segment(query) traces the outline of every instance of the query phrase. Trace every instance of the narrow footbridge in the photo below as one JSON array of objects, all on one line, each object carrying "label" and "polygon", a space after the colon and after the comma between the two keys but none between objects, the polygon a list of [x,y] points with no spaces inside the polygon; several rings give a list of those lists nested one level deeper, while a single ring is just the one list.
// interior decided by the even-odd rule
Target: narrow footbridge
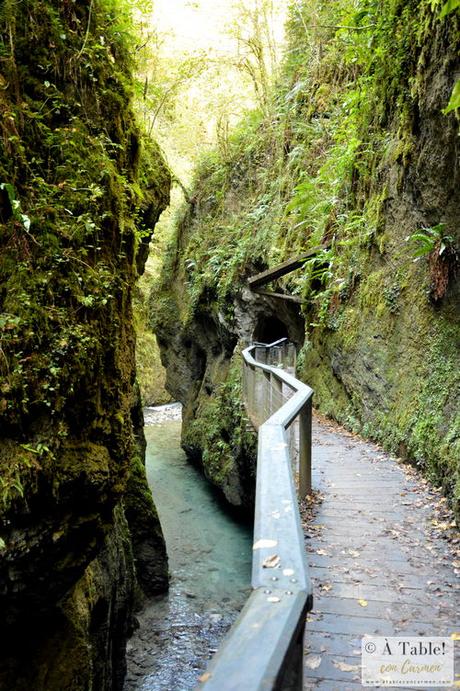
[{"label": "narrow footbridge", "polygon": [[235,624],[201,680],[201,687],[209,691],[250,691],[278,689],[302,689],[303,640],[306,615],[313,603],[311,586],[297,501],[311,491],[311,461],[312,389],[295,378],[292,373],[295,368],[295,347],[285,338],[271,344],[254,344],[243,351],[243,390],[248,417],[258,433],[257,475],[253,551],[252,582],[253,591]]}]

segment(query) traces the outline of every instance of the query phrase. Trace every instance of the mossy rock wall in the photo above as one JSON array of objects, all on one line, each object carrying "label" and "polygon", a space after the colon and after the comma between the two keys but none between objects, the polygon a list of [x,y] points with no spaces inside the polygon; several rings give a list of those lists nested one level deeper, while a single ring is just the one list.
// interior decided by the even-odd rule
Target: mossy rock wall
[{"label": "mossy rock wall", "polygon": [[69,593],[54,606],[49,602],[46,618],[35,616],[33,611],[29,612],[27,618],[17,620],[15,626],[9,627],[2,653],[0,672],[1,688],[18,691],[43,691],[67,689],[100,689],[104,691],[122,689],[125,670],[125,648],[132,624],[133,592],[136,586],[130,532],[121,504],[114,511],[113,524],[107,534],[96,559],[91,562]]},{"label": "mossy rock wall", "polygon": [[238,345],[239,334],[236,326],[226,321],[208,301],[198,304],[187,315],[180,282],[175,274],[167,273],[161,291],[152,293],[152,327],[156,333],[166,371],[166,387],[175,399],[183,403],[182,426],[182,445],[189,459],[200,467],[209,481],[220,491],[227,502],[243,514],[253,509],[255,482],[256,436],[249,430],[242,400],[241,361],[241,349]]},{"label": "mossy rock wall", "polygon": [[[367,169],[358,157],[354,163],[354,204],[363,210],[368,234],[350,251],[350,236],[337,229],[337,262],[343,265],[335,279],[342,279],[341,290],[332,290],[321,319],[312,304],[306,309],[307,321],[313,323],[308,330],[300,374],[314,387],[316,405],[325,413],[379,442],[399,455],[417,463],[435,484],[441,485],[459,513],[460,492],[460,291],[458,258],[453,251],[449,257],[438,254],[439,245],[429,255],[416,259],[409,237],[418,230],[441,224],[453,247],[460,250],[459,216],[460,200],[460,145],[457,115],[443,113],[460,70],[460,34],[457,13],[442,19],[424,3],[414,1],[409,8],[396,4],[387,18],[387,35],[393,31],[396,61],[380,71],[379,95],[386,95],[388,100],[380,103],[373,116],[362,111],[358,126],[366,146],[376,147]],[[361,131],[365,124],[374,129],[367,133]],[[390,77],[398,76],[398,82],[390,84]]]},{"label": "mossy rock wall", "polygon": [[[157,566],[163,588],[168,574],[165,552],[152,501],[131,512],[129,531],[124,512],[124,501],[136,505],[138,493],[146,494],[145,475],[135,441],[136,411],[132,290],[145,262],[149,238],[169,195],[169,174],[156,146],[142,137],[133,117],[129,22],[118,3],[110,0],[18,3],[6,0],[0,6],[0,299],[0,509],[1,519],[0,606],[5,635],[31,653],[27,665],[38,674],[36,684],[26,684],[19,650],[4,649],[0,655],[0,684],[12,691],[16,688],[58,689],[121,688],[125,645],[136,581],[131,536],[147,514],[158,536]],[[31,640],[39,629],[42,641]]]}]

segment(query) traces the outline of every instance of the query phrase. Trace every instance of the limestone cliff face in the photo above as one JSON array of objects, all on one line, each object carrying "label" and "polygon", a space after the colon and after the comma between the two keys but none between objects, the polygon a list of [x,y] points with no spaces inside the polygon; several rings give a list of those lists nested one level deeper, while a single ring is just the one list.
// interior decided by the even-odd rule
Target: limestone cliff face
[{"label": "limestone cliff face", "polygon": [[[136,584],[136,564],[142,581],[146,543],[156,576],[149,591],[163,589],[167,582],[166,555],[155,511],[146,489],[141,453],[133,432],[139,425],[138,403],[134,391],[134,336],[131,301],[133,285],[145,262],[148,238],[169,197],[169,175],[156,147],[141,139],[132,114],[129,47],[123,43],[125,33],[117,22],[127,21],[115,4],[102,2],[58,3],[35,0],[29,3],[4,2],[0,9],[1,66],[0,85],[0,467],[1,476],[0,609],[8,646],[0,652],[0,687],[10,689],[121,689],[125,646]],[[148,524],[156,534],[155,546],[145,532]]]}]

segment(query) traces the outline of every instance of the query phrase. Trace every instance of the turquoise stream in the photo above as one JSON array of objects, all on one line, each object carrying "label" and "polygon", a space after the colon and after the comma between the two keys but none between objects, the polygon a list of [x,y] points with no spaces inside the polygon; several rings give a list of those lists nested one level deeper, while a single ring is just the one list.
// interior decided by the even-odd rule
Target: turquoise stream
[{"label": "turquoise stream", "polygon": [[124,691],[151,691],[155,690],[180,691],[195,688],[198,677],[242,607],[250,591],[252,529],[236,521],[225,509],[220,500],[199,471],[188,462],[180,446],[180,408],[171,406],[145,410],[147,449],[146,464],[148,480],[153,494],[166,540],[171,578],[169,595],[152,600],[139,617],[140,627],[128,644],[128,673]]}]

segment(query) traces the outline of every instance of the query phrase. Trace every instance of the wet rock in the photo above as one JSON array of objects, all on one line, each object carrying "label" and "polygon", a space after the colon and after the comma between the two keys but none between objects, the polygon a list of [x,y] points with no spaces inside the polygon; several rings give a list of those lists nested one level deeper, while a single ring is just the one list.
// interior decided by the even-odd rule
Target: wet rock
[{"label": "wet rock", "polygon": [[[0,688],[11,691],[120,690],[125,667],[124,647],[132,626],[132,603],[137,588],[131,536],[122,505],[135,457],[134,333],[131,296],[138,274],[142,272],[149,236],[169,196],[169,173],[155,145],[142,141],[130,103],[130,75],[121,34],[117,37],[93,3],[55,3],[33,0],[0,10],[0,43],[8,34],[16,57],[2,65],[1,109],[14,113],[16,147],[0,146],[0,179],[13,182],[24,211],[34,209],[30,233],[21,226],[19,241],[17,221],[4,213],[0,221],[0,312],[2,316],[2,356],[0,360],[0,470],[2,489],[0,504],[1,535],[0,584],[0,616],[2,623],[2,646],[0,650]],[[37,59],[53,46],[53,92],[60,108],[42,109],[50,83],[37,76]],[[89,55],[81,82],[68,68],[84,45]],[[3,386],[11,368],[15,372],[14,386]],[[8,344],[3,337],[4,312],[8,314],[8,334]],[[109,50],[100,52],[101,41],[118,55],[115,62]],[[132,219],[142,222],[142,241]],[[30,50],[30,30],[33,25],[34,51]],[[45,182],[41,163],[48,160]],[[143,482],[138,474],[137,490]]]}]

